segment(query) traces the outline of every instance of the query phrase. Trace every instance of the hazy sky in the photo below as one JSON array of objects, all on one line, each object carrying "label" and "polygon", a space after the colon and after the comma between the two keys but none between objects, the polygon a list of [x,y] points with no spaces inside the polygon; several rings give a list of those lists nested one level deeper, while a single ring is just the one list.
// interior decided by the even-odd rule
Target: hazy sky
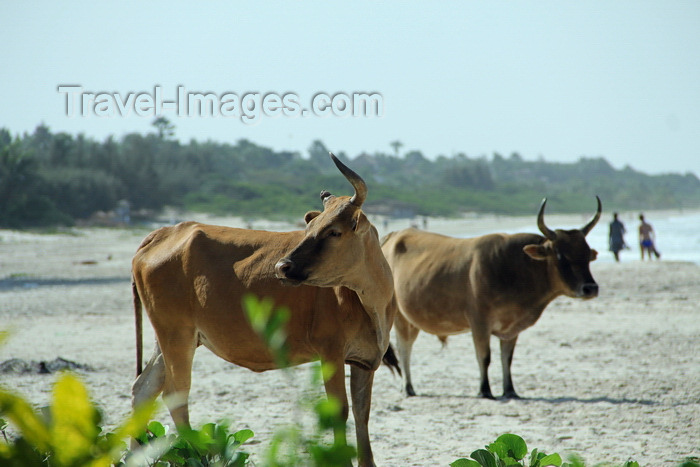
[{"label": "hazy sky", "polygon": [[[3,2],[0,6],[0,124],[15,133],[30,132],[43,120],[53,131],[81,132],[97,138],[150,131],[155,112],[146,101],[137,116],[134,101],[137,93],[155,97],[157,85],[162,101],[174,100],[180,85],[184,92],[210,92],[215,95],[296,94],[300,109],[308,108],[316,93],[380,93],[383,99],[382,117],[262,116],[251,125],[234,116],[195,116],[179,116],[173,105],[159,111],[176,125],[176,136],[183,141],[191,139],[234,142],[242,137],[272,148],[305,152],[314,139],[321,139],[329,149],[355,156],[362,152],[393,151],[389,143],[398,139],[404,144],[402,152],[418,148],[428,157],[464,152],[471,157],[518,152],[526,159],[571,162],[582,156],[605,156],[617,169],[628,165],[648,173],[700,171],[700,1],[542,1],[503,2],[377,3],[283,2],[113,2]],[[88,104],[84,115],[66,116],[67,94],[58,90],[59,85],[75,85],[101,99],[102,107]],[[117,98],[127,101],[123,111],[113,112]],[[110,110],[113,116],[97,116]]]}]

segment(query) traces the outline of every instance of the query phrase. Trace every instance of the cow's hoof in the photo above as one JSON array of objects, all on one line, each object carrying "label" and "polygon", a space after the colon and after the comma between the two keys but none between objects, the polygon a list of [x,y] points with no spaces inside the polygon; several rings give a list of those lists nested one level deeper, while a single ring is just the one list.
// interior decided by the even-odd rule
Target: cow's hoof
[{"label": "cow's hoof", "polygon": [[407,384],[405,389],[406,391],[406,395],[410,397],[412,396],[416,396],[416,393],[412,385],[410,384],[411,383]]},{"label": "cow's hoof", "polygon": [[517,400],[522,399],[515,391],[508,391],[510,392],[505,392],[502,397],[502,399],[506,400],[513,399]]},{"label": "cow's hoof", "polygon": [[479,397],[492,400],[496,400],[496,399],[490,391],[488,392],[483,392],[483,391],[479,393]]}]

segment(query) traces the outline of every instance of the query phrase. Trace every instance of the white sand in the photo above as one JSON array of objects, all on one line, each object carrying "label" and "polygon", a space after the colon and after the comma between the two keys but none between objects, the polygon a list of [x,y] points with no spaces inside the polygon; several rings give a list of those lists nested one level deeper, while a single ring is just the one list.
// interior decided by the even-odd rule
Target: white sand
[{"label": "white sand", "polygon": [[[413,351],[413,376],[418,397],[404,398],[400,379],[383,367],[376,374],[370,429],[376,462],[383,466],[442,466],[494,440],[506,431],[523,435],[530,448],[559,453],[579,452],[589,464],[606,461],[621,463],[631,457],[646,466],[670,466],[690,455],[700,456],[700,269],[692,263],[670,262],[643,263],[639,261],[593,264],[593,273],[601,287],[600,298],[586,302],[561,297],[549,306],[538,323],[521,335],[513,363],[514,383],[524,400],[497,402],[478,399],[478,371],[470,335],[452,337],[444,350],[436,338],[421,333]],[[129,281],[130,258],[146,231],[110,229],[83,229],[74,234],[41,235],[0,231],[0,328],[13,330],[12,338],[0,351],[0,359],[51,360],[58,356],[93,366],[96,371],[81,373],[96,401],[104,411],[108,430],[128,413],[135,362],[133,315]],[[195,359],[191,412],[194,425],[226,418],[234,421],[234,428],[252,428],[257,443],[246,447],[256,455],[266,449],[272,431],[295,420],[299,413],[294,402],[307,386],[308,365],[294,370],[290,378],[278,371],[257,374],[231,365],[200,349]],[[0,375],[3,386],[20,392],[39,405],[47,405],[54,375],[4,375]],[[533,219],[480,217],[473,230],[534,224]],[[494,339],[490,382],[496,394],[501,394],[499,347]],[[456,222],[431,220],[428,227],[450,233],[469,231]],[[146,325],[146,352],[150,352],[153,333]],[[163,411],[158,419],[170,423],[169,416]],[[406,227],[397,220],[389,229]]]}]

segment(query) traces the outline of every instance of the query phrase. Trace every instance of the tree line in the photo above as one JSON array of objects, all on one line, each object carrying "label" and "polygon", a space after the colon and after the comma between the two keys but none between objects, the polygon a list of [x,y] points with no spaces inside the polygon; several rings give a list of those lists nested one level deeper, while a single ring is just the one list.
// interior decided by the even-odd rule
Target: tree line
[{"label": "tree line", "polygon": [[[350,194],[351,188],[329,159],[328,150],[321,140],[313,141],[305,154],[293,151],[276,151],[241,138],[235,144],[193,140],[184,144],[173,138],[175,128],[165,118],[153,121],[153,131],[147,134],[130,133],[117,140],[111,136],[101,141],[79,134],[55,133],[42,123],[33,132],[14,136],[5,128],[0,128],[0,227],[11,228],[72,224],[78,220],[91,218],[98,211],[112,211],[123,199],[130,204],[132,211],[156,213],[165,207],[230,215],[297,220],[308,210],[321,207],[318,193],[324,188],[335,194]],[[335,153],[367,181],[370,193],[365,208],[367,212],[392,216],[456,216],[465,212],[487,212],[505,214],[532,214],[545,195],[554,202],[559,212],[589,212],[596,193],[603,201],[606,209],[631,210],[700,208],[700,180],[693,174],[646,175],[628,166],[618,171],[602,157],[581,157],[576,163],[554,163],[543,160],[527,161],[517,154],[474,157],[460,154],[429,159],[416,149],[401,153],[402,142],[394,141],[388,145],[393,151],[358,154],[351,158],[342,151]]]}]

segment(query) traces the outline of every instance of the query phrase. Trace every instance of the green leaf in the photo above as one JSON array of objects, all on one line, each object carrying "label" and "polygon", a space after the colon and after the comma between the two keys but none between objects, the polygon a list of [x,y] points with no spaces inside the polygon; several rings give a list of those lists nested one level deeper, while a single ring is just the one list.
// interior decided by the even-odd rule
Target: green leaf
[{"label": "green leaf", "polygon": [[499,458],[503,459],[508,457],[508,449],[507,445],[499,441],[495,441],[487,446],[488,450],[489,451],[494,454]]},{"label": "green leaf", "polygon": [[17,396],[4,390],[0,390],[0,414],[5,415],[22,434],[26,441],[44,453],[48,450],[51,443],[51,438],[49,430],[44,421],[39,417],[30,404],[20,397]]},{"label": "green leaf", "polygon": [[324,429],[335,428],[339,428],[344,425],[345,422],[340,415],[342,408],[341,404],[336,397],[328,396],[330,397],[322,399],[315,404],[315,409],[320,427]]},{"label": "green leaf", "polygon": [[164,425],[157,421],[152,421],[148,423],[147,429],[156,437],[162,437],[166,435],[166,429]]},{"label": "green leaf", "polygon": [[572,467],[585,467],[585,464],[583,460],[578,454],[573,453],[569,455],[568,459],[571,466]]},{"label": "green leaf", "polygon": [[320,367],[321,375],[323,379],[324,382],[328,381],[335,373],[337,369],[336,368],[334,364],[329,362],[322,362]]},{"label": "green leaf", "polygon": [[158,407],[158,404],[156,400],[152,400],[142,404],[134,410],[132,414],[119,426],[115,432],[115,436],[120,439],[124,439],[130,437],[136,437],[140,441],[145,442],[149,439],[145,432],[147,425]]},{"label": "green leaf", "polygon": [[242,429],[231,435],[238,444],[242,444],[254,437],[254,433],[252,430],[248,429]]},{"label": "green leaf", "polygon": [[553,465],[558,467],[562,465],[562,460],[559,454],[555,453],[551,454],[541,458],[539,464],[541,466],[546,466]]},{"label": "green leaf", "polygon": [[450,467],[481,467],[481,466],[477,461],[470,459],[460,458],[450,464]]},{"label": "green leaf", "polygon": [[77,377],[69,373],[65,373],[59,379],[54,386],[53,403],[51,409],[52,420],[51,433],[53,450],[58,464],[69,465],[84,457],[89,455],[99,432],[96,422],[98,417],[97,411],[90,400],[86,388]]},{"label": "green leaf", "polygon": [[483,467],[498,467],[495,456],[490,452],[484,449],[480,449],[471,453],[471,457],[477,461]]},{"label": "green leaf", "polygon": [[506,446],[508,452],[508,456],[515,458],[516,460],[520,460],[524,458],[528,453],[527,446],[525,442],[520,436],[513,434],[503,434],[497,438],[496,442],[501,443]]},{"label": "green leaf", "polygon": [[523,465],[519,460],[509,456],[505,456],[507,457],[497,459],[499,466],[510,467],[523,467],[524,463]]},{"label": "green leaf", "polygon": [[184,465],[185,461],[184,457],[174,450],[166,452],[160,458],[161,460],[173,463],[177,465]]},{"label": "green leaf", "polygon": [[246,294],[242,300],[242,304],[252,328],[265,343],[268,347],[274,356],[276,364],[281,368],[285,368],[290,366],[288,359],[288,351],[286,343],[286,333],[285,326],[289,319],[290,315],[290,311],[284,307],[274,309],[274,301],[269,297],[259,299],[255,296],[251,294]]}]

